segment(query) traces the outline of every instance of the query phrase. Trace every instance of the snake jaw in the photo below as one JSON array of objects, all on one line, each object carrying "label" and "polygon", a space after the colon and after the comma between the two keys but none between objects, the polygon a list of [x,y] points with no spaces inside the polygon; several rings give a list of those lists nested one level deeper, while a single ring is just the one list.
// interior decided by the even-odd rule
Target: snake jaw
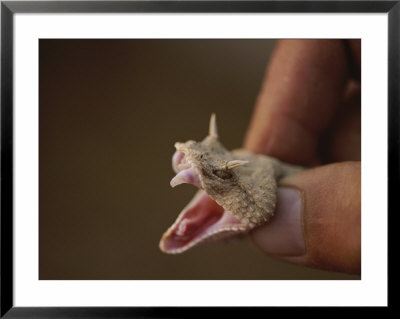
[{"label": "snake jaw", "polygon": [[166,253],[175,254],[181,253],[202,242],[218,240],[227,237],[247,232],[251,228],[221,206],[210,197],[203,189],[201,179],[196,167],[182,150],[177,150],[173,156],[172,163],[172,167],[177,174],[170,182],[171,186],[174,187],[183,183],[188,183],[197,186],[200,190],[188,205],[183,210],[178,217],[175,222],[163,235],[159,245],[161,250]]},{"label": "snake jaw", "polygon": [[200,182],[198,176],[193,169],[194,168],[189,167],[180,171],[171,181],[170,184],[173,188],[174,187],[183,183],[189,183],[201,188]]},{"label": "snake jaw", "polygon": [[218,240],[220,239],[247,232],[251,228],[245,224],[228,211],[225,210],[209,197],[205,191],[200,190],[188,205],[182,211],[174,223],[163,235],[159,245],[160,248],[164,253],[175,254],[181,253],[200,243]]},{"label": "snake jaw", "polygon": [[183,183],[187,183],[192,184],[198,188],[203,189],[200,176],[197,168],[186,156],[184,152],[180,151],[176,151],[172,159],[172,166],[174,170],[177,174],[170,182],[171,187],[174,187]]},{"label": "snake jaw", "polygon": [[176,151],[173,156],[172,159],[172,167],[175,172],[175,173],[179,173],[180,169],[180,167],[179,166],[183,164],[187,164],[184,153],[180,151]]}]

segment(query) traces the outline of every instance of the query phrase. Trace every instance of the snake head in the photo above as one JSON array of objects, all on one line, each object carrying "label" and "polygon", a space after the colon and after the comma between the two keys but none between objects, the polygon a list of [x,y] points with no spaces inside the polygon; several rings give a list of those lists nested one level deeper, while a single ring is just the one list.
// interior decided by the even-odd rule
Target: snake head
[{"label": "snake head", "polygon": [[209,134],[203,141],[197,142],[190,140],[185,143],[175,143],[176,151],[172,159],[172,166],[177,175],[172,179],[170,183],[172,187],[185,183],[193,184],[200,189],[204,190],[212,197],[222,197],[226,196],[239,186],[240,183],[238,174],[239,172],[238,167],[247,164],[249,161],[243,160],[235,159],[231,152],[227,151],[224,147],[218,140],[218,138],[215,113],[211,115]]},{"label": "snake head", "polygon": [[247,232],[258,224],[266,220],[265,216],[260,212],[249,190],[251,188],[241,176],[249,175],[248,160],[236,157],[219,142],[215,114],[211,116],[208,136],[201,143],[190,140],[185,143],[175,143],[176,151],[172,159],[172,167],[177,174],[171,181],[172,188],[183,183],[192,184],[201,189],[191,202],[184,209],[173,224],[163,236],[160,242],[160,249],[167,253],[181,253],[201,242],[219,239]]},{"label": "snake head", "polygon": [[[232,159],[228,152],[216,152],[207,145],[191,141],[184,143],[176,143],[175,146],[177,150],[173,156],[172,165],[174,170],[177,174],[171,181],[171,186],[174,187],[183,183],[189,183],[207,191],[207,193],[222,193],[231,190],[238,182],[238,178],[233,169],[239,166],[247,164],[248,161]],[[218,147],[222,150],[222,145]]]}]

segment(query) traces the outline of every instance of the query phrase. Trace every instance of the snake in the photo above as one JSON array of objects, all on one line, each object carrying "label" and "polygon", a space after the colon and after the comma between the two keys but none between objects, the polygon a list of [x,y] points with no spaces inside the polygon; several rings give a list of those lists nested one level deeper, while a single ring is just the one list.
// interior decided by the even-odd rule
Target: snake
[{"label": "snake", "polygon": [[162,236],[159,245],[162,252],[170,254],[180,254],[204,242],[212,242],[247,233],[253,229],[269,222],[274,213],[277,202],[277,189],[279,180],[288,175],[301,171],[302,167],[283,162],[273,157],[261,154],[257,154],[241,148],[230,151],[223,146],[219,139],[215,112],[210,119],[208,135],[200,142],[190,140],[184,143],[175,142],[175,152],[172,157],[172,167],[176,174],[169,183],[173,187],[186,183],[194,185],[198,190],[194,197],[184,208],[173,223]]}]

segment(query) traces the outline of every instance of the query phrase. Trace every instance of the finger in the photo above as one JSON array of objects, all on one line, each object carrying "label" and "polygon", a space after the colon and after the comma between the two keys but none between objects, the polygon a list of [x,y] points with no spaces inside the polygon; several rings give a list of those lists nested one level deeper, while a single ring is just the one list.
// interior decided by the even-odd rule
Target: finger
[{"label": "finger", "polygon": [[317,145],[319,133],[326,128],[334,114],[335,108],[342,100],[344,88],[348,75],[348,66],[346,49],[343,41],[337,40],[281,40],[278,44],[273,56],[260,94],[258,98],[249,129],[245,141],[245,147],[252,151],[278,157],[284,161],[302,164],[315,164],[317,157]]},{"label": "finger", "polygon": [[355,161],[361,161],[361,88],[360,83],[354,80],[350,80],[346,89],[346,92],[342,107],[338,111],[331,125],[326,134],[326,138],[321,139],[320,144],[320,153],[324,163],[337,162],[350,160]]},{"label": "finger", "polygon": [[361,270],[361,249],[360,162],[342,162],[342,163],[327,165],[301,172],[283,179],[281,187],[278,192],[278,204],[276,212],[270,223],[254,230],[251,234],[252,239],[256,246],[265,252],[287,261],[307,266],[328,270],[358,274]]}]

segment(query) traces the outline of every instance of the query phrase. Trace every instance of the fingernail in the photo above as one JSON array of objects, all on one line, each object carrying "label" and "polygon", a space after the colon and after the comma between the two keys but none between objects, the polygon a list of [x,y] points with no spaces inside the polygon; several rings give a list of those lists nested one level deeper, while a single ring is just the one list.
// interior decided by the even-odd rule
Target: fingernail
[{"label": "fingernail", "polygon": [[279,256],[301,256],[305,254],[305,244],[303,232],[302,217],[302,197],[300,191],[292,188],[280,187],[277,194],[277,207],[274,215],[271,219],[269,223],[257,229],[253,233],[253,239],[258,246],[263,249],[266,253]]}]

